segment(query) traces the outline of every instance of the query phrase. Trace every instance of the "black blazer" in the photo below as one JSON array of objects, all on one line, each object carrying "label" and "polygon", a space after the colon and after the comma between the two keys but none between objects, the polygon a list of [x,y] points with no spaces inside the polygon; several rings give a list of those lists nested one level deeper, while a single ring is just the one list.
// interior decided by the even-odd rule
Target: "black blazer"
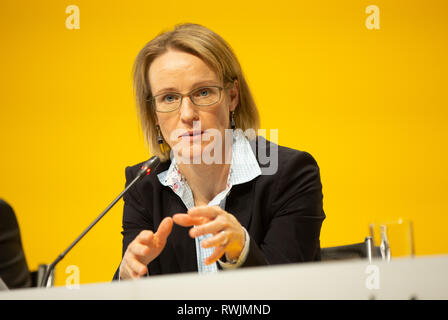
[{"label": "black blazer", "polygon": [[[322,187],[318,165],[310,154],[276,145],[260,137],[250,143],[263,172],[266,167],[257,155],[259,150],[261,155],[266,155],[278,148],[278,169],[275,174],[261,175],[249,182],[233,186],[226,200],[225,210],[235,216],[250,234],[250,244],[247,258],[242,267],[302,262],[320,260],[320,243],[319,238],[322,223],[324,219]],[[178,213],[186,213],[187,209],[180,198],[168,187],[162,185],[156,175],[168,169],[171,161],[164,162],[150,175],[145,177],[130,189],[124,197],[123,230],[123,256],[129,244],[144,229],[156,231],[163,218]],[[188,229],[175,224],[167,240],[166,246],[160,255],[148,265],[150,275],[197,271],[195,240],[188,235]],[[126,185],[132,181],[143,163],[125,169]],[[113,279],[118,279],[118,268]]]},{"label": "black blazer", "polygon": [[31,287],[31,279],[30,274],[24,253],[20,234],[20,230],[14,210],[6,201],[0,199],[0,277],[10,289],[17,288]]}]

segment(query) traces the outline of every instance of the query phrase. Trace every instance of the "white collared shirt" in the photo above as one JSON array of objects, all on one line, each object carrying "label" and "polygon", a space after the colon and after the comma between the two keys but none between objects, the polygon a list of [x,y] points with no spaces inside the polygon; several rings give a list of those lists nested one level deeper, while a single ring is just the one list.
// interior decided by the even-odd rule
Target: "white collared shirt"
[{"label": "white collared shirt", "polygon": [[[208,204],[208,206],[218,206],[224,210],[227,196],[231,190],[232,186],[248,182],[254,179],[261,174],[261,170],[253,152],[249,142],[241,130],[233,130],[232,157],[230,169],[225,189],[214,197]],[[162,185],[170,187],[174,193],[178,195],[188,209],[194,207],[194,198],[190,187],[179,169],[172,152],[171,155],[171,165],[167,170],[157,175],[159,180]],[[210,248],[204,248],[200,245],[201,241],[211,236],[210,234],[195,238],[198,269],[198,273],[217,272],[217,267],[216,263],[207,266],[202,262],[214,251],[214,247]],[[223,269],[237,268],[243,264],[247,256],[248,252],[250,238],[247,230],[243,227],[245,231],[246,237],[245,245],[236,263],[226,263],[219,260],[218,261]]]}]

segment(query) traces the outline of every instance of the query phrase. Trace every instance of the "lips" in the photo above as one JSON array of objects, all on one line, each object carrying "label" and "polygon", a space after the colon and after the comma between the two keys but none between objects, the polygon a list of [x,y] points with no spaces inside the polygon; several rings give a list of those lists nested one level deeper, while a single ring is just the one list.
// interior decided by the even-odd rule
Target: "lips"
[{"label": "lips", "polygon": [[195,131],[188,131],[179,136],[179,138],[186,137],[192,137],[201,136],[204,132],[205,131],[197,130]]}]

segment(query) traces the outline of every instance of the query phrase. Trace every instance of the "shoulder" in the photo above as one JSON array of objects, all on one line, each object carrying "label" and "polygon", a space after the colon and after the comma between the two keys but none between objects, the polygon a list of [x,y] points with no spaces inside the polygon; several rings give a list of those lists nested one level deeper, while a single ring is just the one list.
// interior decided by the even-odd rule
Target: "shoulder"
[{"label": "shoulder", "polygon": [[[159,192],[162,187],[157,176],[162,172],[168,169],[171,162],[167,161],[159,164],[159,166],[148,175],[143,176],[129,191],[135,195],[144,198],[144,195],[150,192]],[[135,178],[145,162],[150,159],[146,160],[133,165],[127,166],[125,169],[125,180],[126,178],[125,186],[127,187]]]},{"label": "shoulder", "polygon": [[279,145],[268,140],[261,136],[257,136],[256,139],[250,141],[251,146],[255,156],[260,166],[263,175],[272,175],[281,176],[286,174],[291,171],[299,171],[305,168],[319,170],[317,163],[313,156],[309,152],[294,149]]},{"label": "shoulder", "polygon": [[322,188],[319,166],[313,156],[308,152],[281,146],[262,137],[258,137],[251,144],[253,150],[256,158],[259,163],[262,173],[258,180],[258,184],[263,188],[266,187],[279,197],[283,195],[293,194],[297,195],[307,193],[313,191],[321,192]]},{"label": "shoulder", "polygon": [[[127,180],[132,179],[134,178],[142,167],[149,159],[146,160],[133,165],[127,166],[125,169],[126,178]],[[154,178],[154,176],[157,180],[157,175],[164,171],[166,171],[169,167],[171,162],[170,161],[166,161],[159,164],[159,166],[153,171],[152,171],[150,175],[143,178],[144,179],[150,178]]]},{"label": "shoulder", "polygon": [[18,225],[14,210],[13,209],[5,200],[1,199],[0,200],[0,230],[5,231],[5,232],[12,229],[13,228],[18,228]]},{"label": "shoulder", "polygon": [[[141,177],[139,181],[130,187],[131,182],[133,181],[147,160],[125,167],[125,177],[126,179],[125,186],[129,190],[123,195],[123,199],[126,205],[124,215],[132,215],[132,212],[139,212],[145,216],[150,217],[148,211],[154,204],[155,199],[159,196],[163,185],[159,183],[157,175],[165,170],[164,168],[168,166],[169,168],[169,163],[160,163],[159,166],[148,175]],[[133,207],[134,211],[129,209]]]}]

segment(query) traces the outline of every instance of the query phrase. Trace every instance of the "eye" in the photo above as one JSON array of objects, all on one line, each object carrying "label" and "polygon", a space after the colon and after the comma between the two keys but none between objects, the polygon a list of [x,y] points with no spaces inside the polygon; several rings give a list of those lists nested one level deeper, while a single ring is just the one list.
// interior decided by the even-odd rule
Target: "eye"
[{"label": "eye", "polygon": [[194,93],[195,96],[199,98],[208,97],[210,94],[210,88],[202,88],[200,89]]},{"label": "eye", "polygon": [[174,102],[179,98],[175,95],[171,94],[168,94],[163,96],[162,101],[166,103],[170,103]]}]

